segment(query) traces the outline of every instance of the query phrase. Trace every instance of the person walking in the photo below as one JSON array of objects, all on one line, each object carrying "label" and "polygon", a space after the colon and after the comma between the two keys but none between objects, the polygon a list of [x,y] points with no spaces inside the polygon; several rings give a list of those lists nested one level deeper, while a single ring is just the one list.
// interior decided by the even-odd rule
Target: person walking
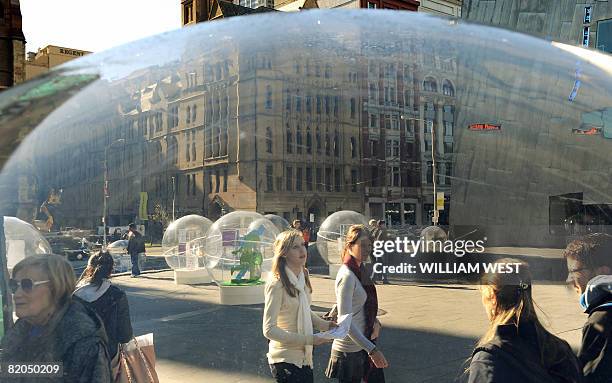
[{"label": "person walking", "polygon": [[313,333],[313,327],[323,331],[335,326],[332,322],[326,321],[310,310],[312,288],[307,270],[305,266],[307,256],[301,232],[297,230],[292,229],[281,233],[277,237],[274,244],[274,256],[271,274],[265,286],[265,303],[262,328],[264,336],[269,340],[269,344],[267,356],[272,375],[276,382],[291,383],[313,383],[313,346],[331,342]]},{"label": "person walking", "polygon": [[579,383],[583,381],[579,362],[566,342],[547,331],[540,322],[537,316],[532,295],[531,275],[527,264],[515,259],[502,259],[495,262],[499,264],[519,264],[518,273],[491,273],[484,275],[480,289],[483,305],[490,323],[489,328],[473,351],[469,367],[468,383]]},{"label": "person walking", "polygon": [[[48,365],[62,362],[63,375],[52,381],[65,382],[77,382],[108,383],[111,379],[110,364],[107,339],[103,324],[97,315],[71,296],[75,288],[76,278],[71,265],[62,257],[55,255],[37,255],[27,257],[14,266],[9,284],[15,304],[15,314],[19,318],[2,340],[0,362],[4,365],[10,363]],[[8,380],[12,382],[29,382],[37,380],[27,375]]]},{"label": "person walking", "polygon": [[130,223],[128,227],[128,236],[127,234],[128,242],[127,251],[130,256],[131,262],[132,264],[131,277],[134,278],[139,276],[141,272],[139,265],[141,253],[144,257],[145,253],[145,246],[144,237],[137,230],[135,223]]},{"label": "person walking", "polygon": [[352,316],[351,324],[348,336],[343,339],[334,340],[327,368],[325,374],[329,378],[335,378],[341,383],[359,383],[363,379],[371,383],[385,382],[383,369],[389,365],[384,355],[375,343],[379,336],[382,325],[377,318],[378,302],[375,284],[369,279],[363,263],[370,254],[372,245],[369,230],[363,225],[353,225],[348,229],[341,258],[343,263],[338,272],[335,283],[338,317],[347,314]]},{"label": "person walking", "polygon": [[101,318],[108,337],[109,353],[113,370],[118,369],[118,347],[120,343],[128,343],[133,337],[133,331],[131,323],[128,300],[126,294],[118,287],[111,283],[110,278],[114,264],[114,260],[110,253],[105,251],[97,253],[90,258],[87,267],[78,281],[74,295],[92,308]]},{"label": "person walking", "polygon": [[569,273],[567,281],[573,285],[575,290],[580,297],[580,304],[588,318],[582,330],[582,343],[578,355],[583,367],[583,373],[588,383],[612,382],[612,236],[601,233],[593,233],[572,242],[567,246],[564,252]]}]

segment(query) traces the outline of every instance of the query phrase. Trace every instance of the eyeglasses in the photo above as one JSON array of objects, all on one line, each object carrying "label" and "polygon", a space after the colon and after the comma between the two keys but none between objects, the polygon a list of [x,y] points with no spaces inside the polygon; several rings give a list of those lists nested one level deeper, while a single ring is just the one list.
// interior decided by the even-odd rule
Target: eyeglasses
[{"label": "eyeglasses", "polygon": [[30,279],[26,278],[21,280],[9,279],[9,287],[14,295],[20,286],[25,293],[31,293],[34,287],[50,282],[50,280],[38,281],[33,281]]},{"label": "eyeglasses", "polygon": [[586,270],[590,269],[587,267],[583,267],[581,268],[574,269],[572,270],[568,270],[568,276],[566,280],[567,283],[570,283],[574,282],[574,276],[575,274],[585,270]]}]

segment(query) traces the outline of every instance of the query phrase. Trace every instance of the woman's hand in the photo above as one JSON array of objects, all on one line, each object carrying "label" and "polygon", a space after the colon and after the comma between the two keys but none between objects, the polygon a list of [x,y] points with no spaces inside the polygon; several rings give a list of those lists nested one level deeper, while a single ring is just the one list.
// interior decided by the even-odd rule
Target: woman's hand
[{"label": "woman's hand", "polygon": [[381,322],[377,319],[376,320],[374,324],[372,334],[370,338],[372,340],[378,339],[382,326]]},{"label": "woman's hand", "polygon": [[387,368],[389,365],[386,359],[381,351],[377,350],[370,354],[369,356],[374,364],[377,368]]},{"label": "woman's hand", "polygon": [[318,336],[318,334],[314,334],[313,339],[313,346],[316,346],[321,345],[327,343],[331,343],[332,341],[332,339],[328,339]]}]

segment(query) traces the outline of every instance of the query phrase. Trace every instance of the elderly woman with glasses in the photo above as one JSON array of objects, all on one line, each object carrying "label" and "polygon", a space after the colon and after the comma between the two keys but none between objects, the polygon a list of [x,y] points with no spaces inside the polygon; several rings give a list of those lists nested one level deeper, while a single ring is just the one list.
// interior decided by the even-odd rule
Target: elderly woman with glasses
[{"label": "elderly woman with glasses", "polygon": [[[76,282],[73,269],[67,261],[57,255],[44,255],[25,258],[13,267],[12,278],[9,282],[13,297],[16,315],[19,319],[2,340],[2,349],[1,362],[6,363],[31,364],[35,365],[61,363],[61,370],[52,369],[46,372],[57,372],[59,381],[74,382],[111,382],[110,367],[105,330],[100,320],[94,312],[71,298]],[[23,376],[10,382],[31,381],[32,376]]]}]

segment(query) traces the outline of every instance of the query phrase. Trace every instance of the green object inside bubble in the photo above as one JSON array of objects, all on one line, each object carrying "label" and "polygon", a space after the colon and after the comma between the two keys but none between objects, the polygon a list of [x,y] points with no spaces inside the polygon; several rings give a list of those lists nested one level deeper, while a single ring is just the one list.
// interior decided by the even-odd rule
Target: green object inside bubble
[{"label": "green object inside bubble", "polygon": [[27,101],[47,97],[68,89],[75,87],[84,83],[88,83],[98,78],[98,75],[69,75],[67,76],[59,76],[51,79],[31,89],[21,96],[19,97],[19,101]]}]

